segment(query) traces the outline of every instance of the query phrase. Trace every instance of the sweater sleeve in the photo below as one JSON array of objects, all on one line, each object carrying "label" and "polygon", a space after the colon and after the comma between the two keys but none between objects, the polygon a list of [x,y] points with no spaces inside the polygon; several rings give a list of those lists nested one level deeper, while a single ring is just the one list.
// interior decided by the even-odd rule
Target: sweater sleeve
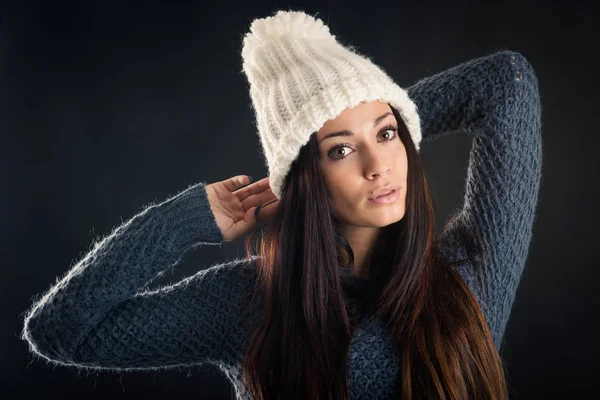
[{"label": "sweater sleeve", "polygon": [[[540,185],[542,160],[541,121],[541,105],[537,79],[531,64],[518,52],[504,50],[473,59],[419,81],[408,89],[409,96],[416,102],[421,117],[423,140],[429,140],[459,130],[473,136],[469,159],[463,205],[451,218],[441,236],[440,247],[460,259],[467,258],[467,262],[459,264],[458,271],[471,288],[479,302],[498,349],[505,330],[528,253]],[[476,259],[467,253],[467,248],[478,250]],[[477,269],[485,271],[484,279],[477,279]]]},{"label": "sweater sleeve", "polygon": [[244,296],[252,286],[251,267],[245,259],[212,266],[174,284],[155,290],[148,290],[145,286],[179,262],[186,251],[195,246],[219,245],[223,239],[207,199],[204,182],[200,182],[158,204],[149,206],[96,243],[90,251],[30,307],[25,316],[21,338],[27,342],[31,351],[52,363],[99,369],[142,369],[219,362],[237,329],[241,311],[247,308],[247,300]]}]

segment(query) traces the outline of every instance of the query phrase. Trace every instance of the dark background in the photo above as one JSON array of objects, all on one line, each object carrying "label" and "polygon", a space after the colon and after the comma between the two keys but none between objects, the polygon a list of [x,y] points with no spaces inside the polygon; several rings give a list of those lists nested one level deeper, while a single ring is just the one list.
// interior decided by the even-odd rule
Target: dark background
[{"label": "dark background", "polygon": [[[215,182],[242,173],[258,179],[266,176],[266,166],[262,164],[246,80],[241,71],[241,43],[252,19],[267,16],[279,9],[304,10],[323,19],[340,41],[368,55],[403,87],[474,57],[505,49],[521,52],[537,71],[543,108],[543,178],[529,256],[505,336],[503,352],[513,399],[582,398],[597,386],[599,349],[597,259],[592,252],[597,245],[598,89],[599,12],[588,2],[542,2],[506,1],[495,6],[471,1],[407,2],[249,2],[157,2],[59,1],[3,3],[0,7],[0,153],[2,244],[0,375],[3,398],[21,398],[29,394],[51,398],[128,398],[154,395],[176,398],[232,398],[232,386],[213,365],[154,373],[88,374],[65,368],[53,368],[29,354],[26,343],[19,340],[22,316],[36,294],[45,290],[85,253],[92,241],[140,211],[145,204],[163,199],[199,181]],[[442,223],[461,202],[471,139],[459,132],[423,146],[422,155]],[[174,273],[156,280],[154,286],[181,279],[215,263],[243,256],[241,240],[218,247],[205,247],[188,254]]]}]

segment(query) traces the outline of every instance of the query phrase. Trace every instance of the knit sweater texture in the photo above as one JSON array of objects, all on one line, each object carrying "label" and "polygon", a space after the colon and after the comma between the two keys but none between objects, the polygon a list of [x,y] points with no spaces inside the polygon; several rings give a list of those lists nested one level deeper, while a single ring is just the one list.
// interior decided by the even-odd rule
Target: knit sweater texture
[{"label": "knit sweater texture", "polygon": [[[204,246],[223,244],[223,239],[207,199],[204,182],[199,182],[159,203],[151,204],[93,244],[90,250],[58,280],[34,300],[24,314],[21,338],[27,343],[31,352],[50,364],[88,369],[114,371],[159,369],[212,363],[222,370],[234,387],[238,399],[250,399],[241,380],[241,361],[254,329],[259,325],[260,309],[250,306],[256,276],[253,264],[258,256],[213,265],[173,284],[149,291],[148,285],[177,265],[188,250]],[[458,264],[458,270],[477,298],[499,350],[528,254],[540,185],[542,158],[540,94],[534,70],[523,55],[515,51],[503,50],[475,58],[418,81],[406,90],[419,109],[424,142],[459,130],[473,136],[469,158],[463,203],[442,235],[442,247],[449,260],[467,260]],[[353,332],[348,359],[349,394],[352,399],[380,399],[397,398],[395,387],[400,368],[400,349],[391,341],[391,329],[376,316],[367,313]],[[490,274],[486,287],[478,280],[461,235],[465,231],[476,231],[489,246],[480,261],[489,268]]]}]

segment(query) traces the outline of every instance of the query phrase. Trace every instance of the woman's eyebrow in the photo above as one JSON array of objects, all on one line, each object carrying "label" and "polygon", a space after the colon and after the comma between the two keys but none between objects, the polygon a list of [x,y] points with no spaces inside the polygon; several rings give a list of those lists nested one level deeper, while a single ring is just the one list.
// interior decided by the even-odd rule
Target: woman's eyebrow
[{"label": "woman's eyebrow", "polygon": [[[354,136],[353,132],[352,132],[348,130],[343,130],[341,131],[335,132],[327,134],[326,136],[321,139],[318,143],[319,144],[326,139],[339,136]],[[390,112],[386,112],[386,113],[382,115],[375,119],[373,123],[373,127],[375,127],[379,124],[387,117],[393,114]]]}]

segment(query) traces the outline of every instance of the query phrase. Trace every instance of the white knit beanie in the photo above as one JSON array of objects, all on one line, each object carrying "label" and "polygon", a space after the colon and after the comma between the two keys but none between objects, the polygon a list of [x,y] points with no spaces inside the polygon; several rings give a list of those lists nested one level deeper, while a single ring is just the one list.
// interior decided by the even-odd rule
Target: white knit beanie
[{"label": "white knit beanie", "polygon": [[418,150],[421,139],[420,121],[416,106],[406,92],[368,58],[360,55],[353,49],[345,47],[338,42],[321,20],[299,11],[278,11],[275,15],[254,20],[243,40],[242,56],[243,60],[243,71],[246,75],[250,86],[250,95],[255,113],[257,127],[269,173],[271,188],[277,199],[281,198],[285,177],[303,145],[308,142],[311,134],[319,130],[325,122],[336,117],[344,110],[355,106],[364,101],[368,102],[378,100],[389,104],[398,110]]}]

